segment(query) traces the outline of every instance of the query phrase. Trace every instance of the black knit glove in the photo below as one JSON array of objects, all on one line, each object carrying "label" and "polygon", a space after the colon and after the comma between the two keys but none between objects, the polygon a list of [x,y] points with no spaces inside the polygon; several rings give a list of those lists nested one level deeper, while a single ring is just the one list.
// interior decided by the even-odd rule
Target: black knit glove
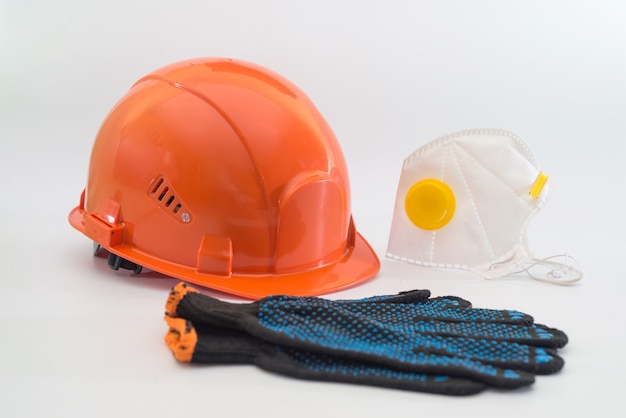
[{"label": "black knit glove", "polygon": [[[324,356],[328,361],[337,363],[349,361],[362,367],[370,367],[418,375],[428,374],[431,382],[434,376],[445,376],[467,382],[503,388],[515,388],[533,383],[535,374],[556,373],[564,364],[555,349],[566,344],[568,338],[560,331],[533,323],[532,317],[515,311],[476,309],[469,307],[469,302],[453,297],[428,299],[429,291],[418,291],[354,301],[332,301],[319,298],[271,296],[249,304],[231,304],[203,295],[181,283],[174,288],[168,300],[166,318],[170,323],[170,333],[180,332],[181,325],[172,327],[171,321],[176,318],[183,318],[188,321],[185,326],[196,330],[197,339],[195,345],[183,344],[193,354],[176,358],[207,362],[206,355],[200,353],[206,345],[196,345],[214,334],[215,327],[236,330],[241,334],[254,338],[258,346],[268,343],[283,350],[289,349],[309,355]],[[445,383],[436,387],[431,383],[419,389],[425,391],[462,394],[463,390],[446,389]],[[398,387],[389,383],[369,379],[368,384]],[[318,369],[326,372],[333,369],[328,364]],[[468,386],[467,393],[476,393],[477,387]],[[274,365],[272,370],[279,371],[280,367]]]}]

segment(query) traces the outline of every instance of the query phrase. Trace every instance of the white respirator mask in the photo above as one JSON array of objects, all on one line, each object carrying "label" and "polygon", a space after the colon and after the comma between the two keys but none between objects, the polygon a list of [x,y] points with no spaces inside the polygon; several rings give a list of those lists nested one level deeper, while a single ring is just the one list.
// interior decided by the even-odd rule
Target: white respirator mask
[{"label": "white respirator mask", "polygon": [[[574,284],[582,278],[582,269],[573,257],[567,255],[550,257],[542,260],[535,259],[527,239],[528,226],[532,216],[546,204],[550,195],[551,186],[547,175],[541,170],[526,143],[514,133],[503,130],[484,129],[461,131],[435,140],[421,147],[404,160],[397,193],[387,253],[390,258],[423,266],[469,270],[487,279],[492,279],[524,271],[537,280],[563,284]],[[531,267],[544,268],[538,273],[531,272]]]}]

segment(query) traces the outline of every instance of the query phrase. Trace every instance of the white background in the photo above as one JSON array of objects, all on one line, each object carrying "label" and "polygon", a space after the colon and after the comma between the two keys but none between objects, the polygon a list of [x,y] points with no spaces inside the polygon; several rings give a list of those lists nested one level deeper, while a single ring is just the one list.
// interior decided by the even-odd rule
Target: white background
[{"label": "white background", "polygon": [[[587,415],[624,416],[626,381],[624,299],[626,287],[625,246],[626,3],[619,1],[233,1],[111,1],[107,2],[0,0],[0,403],[3,417],[250,416],[370,416],[415,415],[512,416]],[[269,374],[252,366],[185,367],[175,362],[164,344],[163,305],[174,280],[144,278],[109,270],[102,259],[91,258],[91,242],[68,225],[67,216],[84,187],[92,141],[105,115],[136,79],[165,64],[198,56],[226,56],[255,62],[277,71],[307,92],[332,126],[342,146],[350,172],[356,225],[382,258],[382,272],[371,282],[329,297],[360,297],[426,287],[436,295],[453,294],[472,300],[475,306],[519,309],[569,334],[570,344],[561,352],[567,363],[561,374],[539,377],[531,388],[512,392],[491,391],[463,399],[385,389],[300,381]],[[579,258],[587,272],[582,284],[568,289],[520,278],[486,281],[468,274],[428,270],[387,260],[384,256],[402,159],[429,140],[460,129],[484,127],[510,129],[523,137],[552,181],[553,198],[531,223],[530,240],[539,257],[567,251]]]}]

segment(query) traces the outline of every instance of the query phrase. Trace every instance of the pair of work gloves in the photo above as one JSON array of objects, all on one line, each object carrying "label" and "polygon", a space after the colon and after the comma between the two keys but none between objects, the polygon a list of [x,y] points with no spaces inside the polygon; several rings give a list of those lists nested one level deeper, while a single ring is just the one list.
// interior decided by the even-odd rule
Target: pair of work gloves
[{"label": "pair of work gloves", "polygon": [[176,359],[182,362],[213,364],[253,364],[268,371],[302,379],[360,384],[450,395],[471,395],[489,388],[512,389],[533,384],[536,374],[550,374],[560,370],[565,362],[555,352],[567,343],[567,336],[561,331],[534,323],[532,316],[517,311],[472,308],[469,302],[457,297],[431,297],[429,290],[418,290],[357,300],[331,300],[314,297],[270,296],[251,303],[229,303],[202,294],[184,283],[179,283],[172,290],[167,301],[165,319],[169,327],[165,340]]}]

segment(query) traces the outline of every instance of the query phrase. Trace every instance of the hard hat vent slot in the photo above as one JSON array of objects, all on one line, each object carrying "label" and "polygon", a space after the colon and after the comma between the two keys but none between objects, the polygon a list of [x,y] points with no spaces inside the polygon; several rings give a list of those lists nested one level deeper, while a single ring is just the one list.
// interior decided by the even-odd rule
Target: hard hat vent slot
[{"label": "hard hat vent slot", "polygon": [[153,188],[152,189],[151,194],[155,194],[163,183],[164,181],[164,179],[163,178],[159,178],[158,180],[153,183],[155,183]]},{"label": "hard hat vent slot", "polygon": [[[165,187],[160,194],[158,198],[159,201],[162,201],[169,190],[169,188],[167,187]],[[173,199],[173,196],[172,197]]]},{"label": "hard hat vent slot", "polygon": [[172,188],[163,176],[159,176],[152,181],[148,191],[149,196],[153,199],[158,206],[164,209],[177,220],[184,223],[189,223],[191,220],[191,216],[189,212],[185,210],[184,206]]}]

